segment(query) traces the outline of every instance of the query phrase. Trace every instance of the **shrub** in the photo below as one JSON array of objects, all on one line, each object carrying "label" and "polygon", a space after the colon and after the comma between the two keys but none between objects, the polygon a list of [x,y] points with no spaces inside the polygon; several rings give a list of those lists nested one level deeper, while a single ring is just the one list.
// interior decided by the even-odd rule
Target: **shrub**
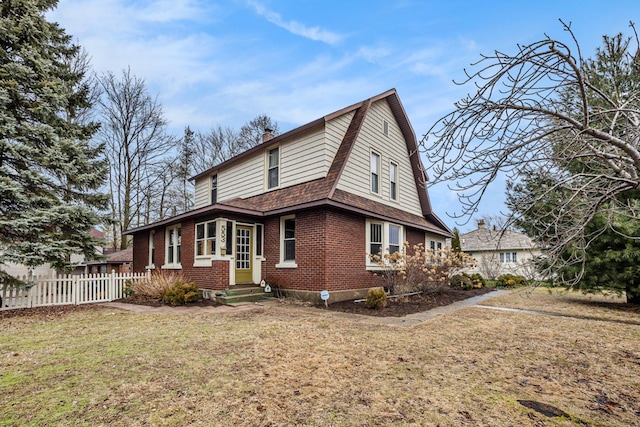
[{"label": "shrub", "polygon": [[176,280],[170,288],[168,289],[163,297],[163,301],[173,306],[182,305],[191,302],[199,301],[198,300],[200,296],[198,286],[193,282],[188,283],[183,280]]},{"label": "shrub", "polygon": [[123,293],[125,297],[130,297],[134,295],[135,293],[134,287],[136,283],[132,280],[126,280],[125,285],[124,283]]},{"label": "shrub", "polygon": [[509,287],[518,286],[524,283],[524,279],[520,276],[509,274],[503,274],[498,277],[496,281],[496,287]]},{"label": "shrub", "polygon": [[391,294],[397,295],[412,292],[420,292],[431,293],[444,291],[448,289],[451,277],[458,274],[462,269],[474,267],[474,260],[466,254],[453,252],[449,247],[435,251],[425,250],[423,244],[411,246],[405,241],[402,251],[393,254],[377,255],[369,255],[371,259],[379,265],[382,270],[377,274],[383,277]]},{"label": "shrub", "polygon": [[473,288],[482,288],[486,286],[486,282],[482,275],[478,273],[475,273],[470,276],[472,282]]},{"label": "shrub", "polygon": [[180,273],[164,270],[156,270],[151,273],[149,277],[139,280],[137,280],[133,286],[133,293],[137,295],[147,296],[152,298],[163,299],[167,291],[172,287],[174,283],[180,280],[184,281]]},{"label": "shrub", "polygon": [[365,302],[365,306],[370,309],[381,309],[386,305],[387,295],[383,288],[373,288],[369,289]]},{"label": "shrub", "polygon": [[453,275],[450,279],[450,284],[452,288],[473,289],[473,283],[471,278],[468,274],[464,273]]}]

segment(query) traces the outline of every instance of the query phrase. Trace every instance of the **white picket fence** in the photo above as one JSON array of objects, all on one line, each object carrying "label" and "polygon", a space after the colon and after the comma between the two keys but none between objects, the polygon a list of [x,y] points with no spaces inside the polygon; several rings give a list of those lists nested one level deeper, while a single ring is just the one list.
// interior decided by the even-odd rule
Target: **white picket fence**
[{"label": "white picket fence", "polygon": [[111,301],[122,298],[127,280],[137,280],[148,277],[148,273],[124,273],[118,274],[113,272],[110,274],[66,275],[50,278],[19,278],[29,284],[26,286],[16,287],[0,285],[1,310],[59,305],[72,305]]}]

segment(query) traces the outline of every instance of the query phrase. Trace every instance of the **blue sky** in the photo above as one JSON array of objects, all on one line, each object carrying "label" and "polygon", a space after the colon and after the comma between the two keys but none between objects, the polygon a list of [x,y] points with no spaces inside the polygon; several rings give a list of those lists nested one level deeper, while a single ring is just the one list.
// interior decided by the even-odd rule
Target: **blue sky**
[{"label": "blue sky", "polygon": [[[531,43],[547,35],[569,41],[558,19],[571,23],[585,56],[591,56],[605,34],[630,33],[629,20],[640,24],[640,5],[637,0],[437,1],[392,0],[330,1],[229,0],[225,1],[185,0],[62,0],[48,18],[56,21],[90,53],[95,72],[113,71],[117,74],[128,66],[137,77],[144,78],[150,91],[162,104],[172,132],[179,137],[187,125],[195,130],[206,131],[218,125],[237,128],[259,114],[266,114],[276,121],[283,132],[392,88],[396,88],[419,139],[437,119],[451,110],[454,103],[472,89],[451,82],[463,78],[463,69],[493,50],[515,52],[517,44]],[[451,228],[457,223],[446,214],[461,212],[456,195],[443,184],[428,189],[434,210]],[[473,218],[497,214],[504,209],[504,181],[497,181]],[[472,223],[458,227],[464,231],[473,228]],[[430,160],[425,156],[423,162],[428,169]]]}]

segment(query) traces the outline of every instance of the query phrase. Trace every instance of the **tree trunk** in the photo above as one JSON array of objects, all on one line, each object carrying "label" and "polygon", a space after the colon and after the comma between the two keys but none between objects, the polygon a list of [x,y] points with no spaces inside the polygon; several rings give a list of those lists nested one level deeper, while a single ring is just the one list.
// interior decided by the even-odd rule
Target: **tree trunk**
[{"label": "tree trunk", "polygon": [[636,304],[640,305],[640,286],[636,285],[627,284],[626,289],[626,293],[627,303],[630,304]]}]

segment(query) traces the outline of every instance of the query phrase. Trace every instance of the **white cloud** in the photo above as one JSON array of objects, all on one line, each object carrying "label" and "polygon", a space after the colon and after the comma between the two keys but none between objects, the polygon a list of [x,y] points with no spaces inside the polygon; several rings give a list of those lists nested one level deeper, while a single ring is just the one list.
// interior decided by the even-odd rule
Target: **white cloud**
[{"label": "white cloud", "polygon": [[280,14],[269,10],[260,3],[253,1],[248,1],[248,4],[253,7],[258,14],[273,24],[288,31],[293,34],[316,41],[320,41],[327,44],[332,45],[336,44],[342,40],[343,36],[337,33],[326,30],[319,27],[309,27],[296,21],[285,21]]},{"label": "white cloud", "polygon": [[361,57],[366,61],[374,64],[378,63],[383,59],[387,57],[391,54],[391,49],[384,47],[368,47],[364,46],[366,47],[362,47],[357,51],[356,56]]}]

